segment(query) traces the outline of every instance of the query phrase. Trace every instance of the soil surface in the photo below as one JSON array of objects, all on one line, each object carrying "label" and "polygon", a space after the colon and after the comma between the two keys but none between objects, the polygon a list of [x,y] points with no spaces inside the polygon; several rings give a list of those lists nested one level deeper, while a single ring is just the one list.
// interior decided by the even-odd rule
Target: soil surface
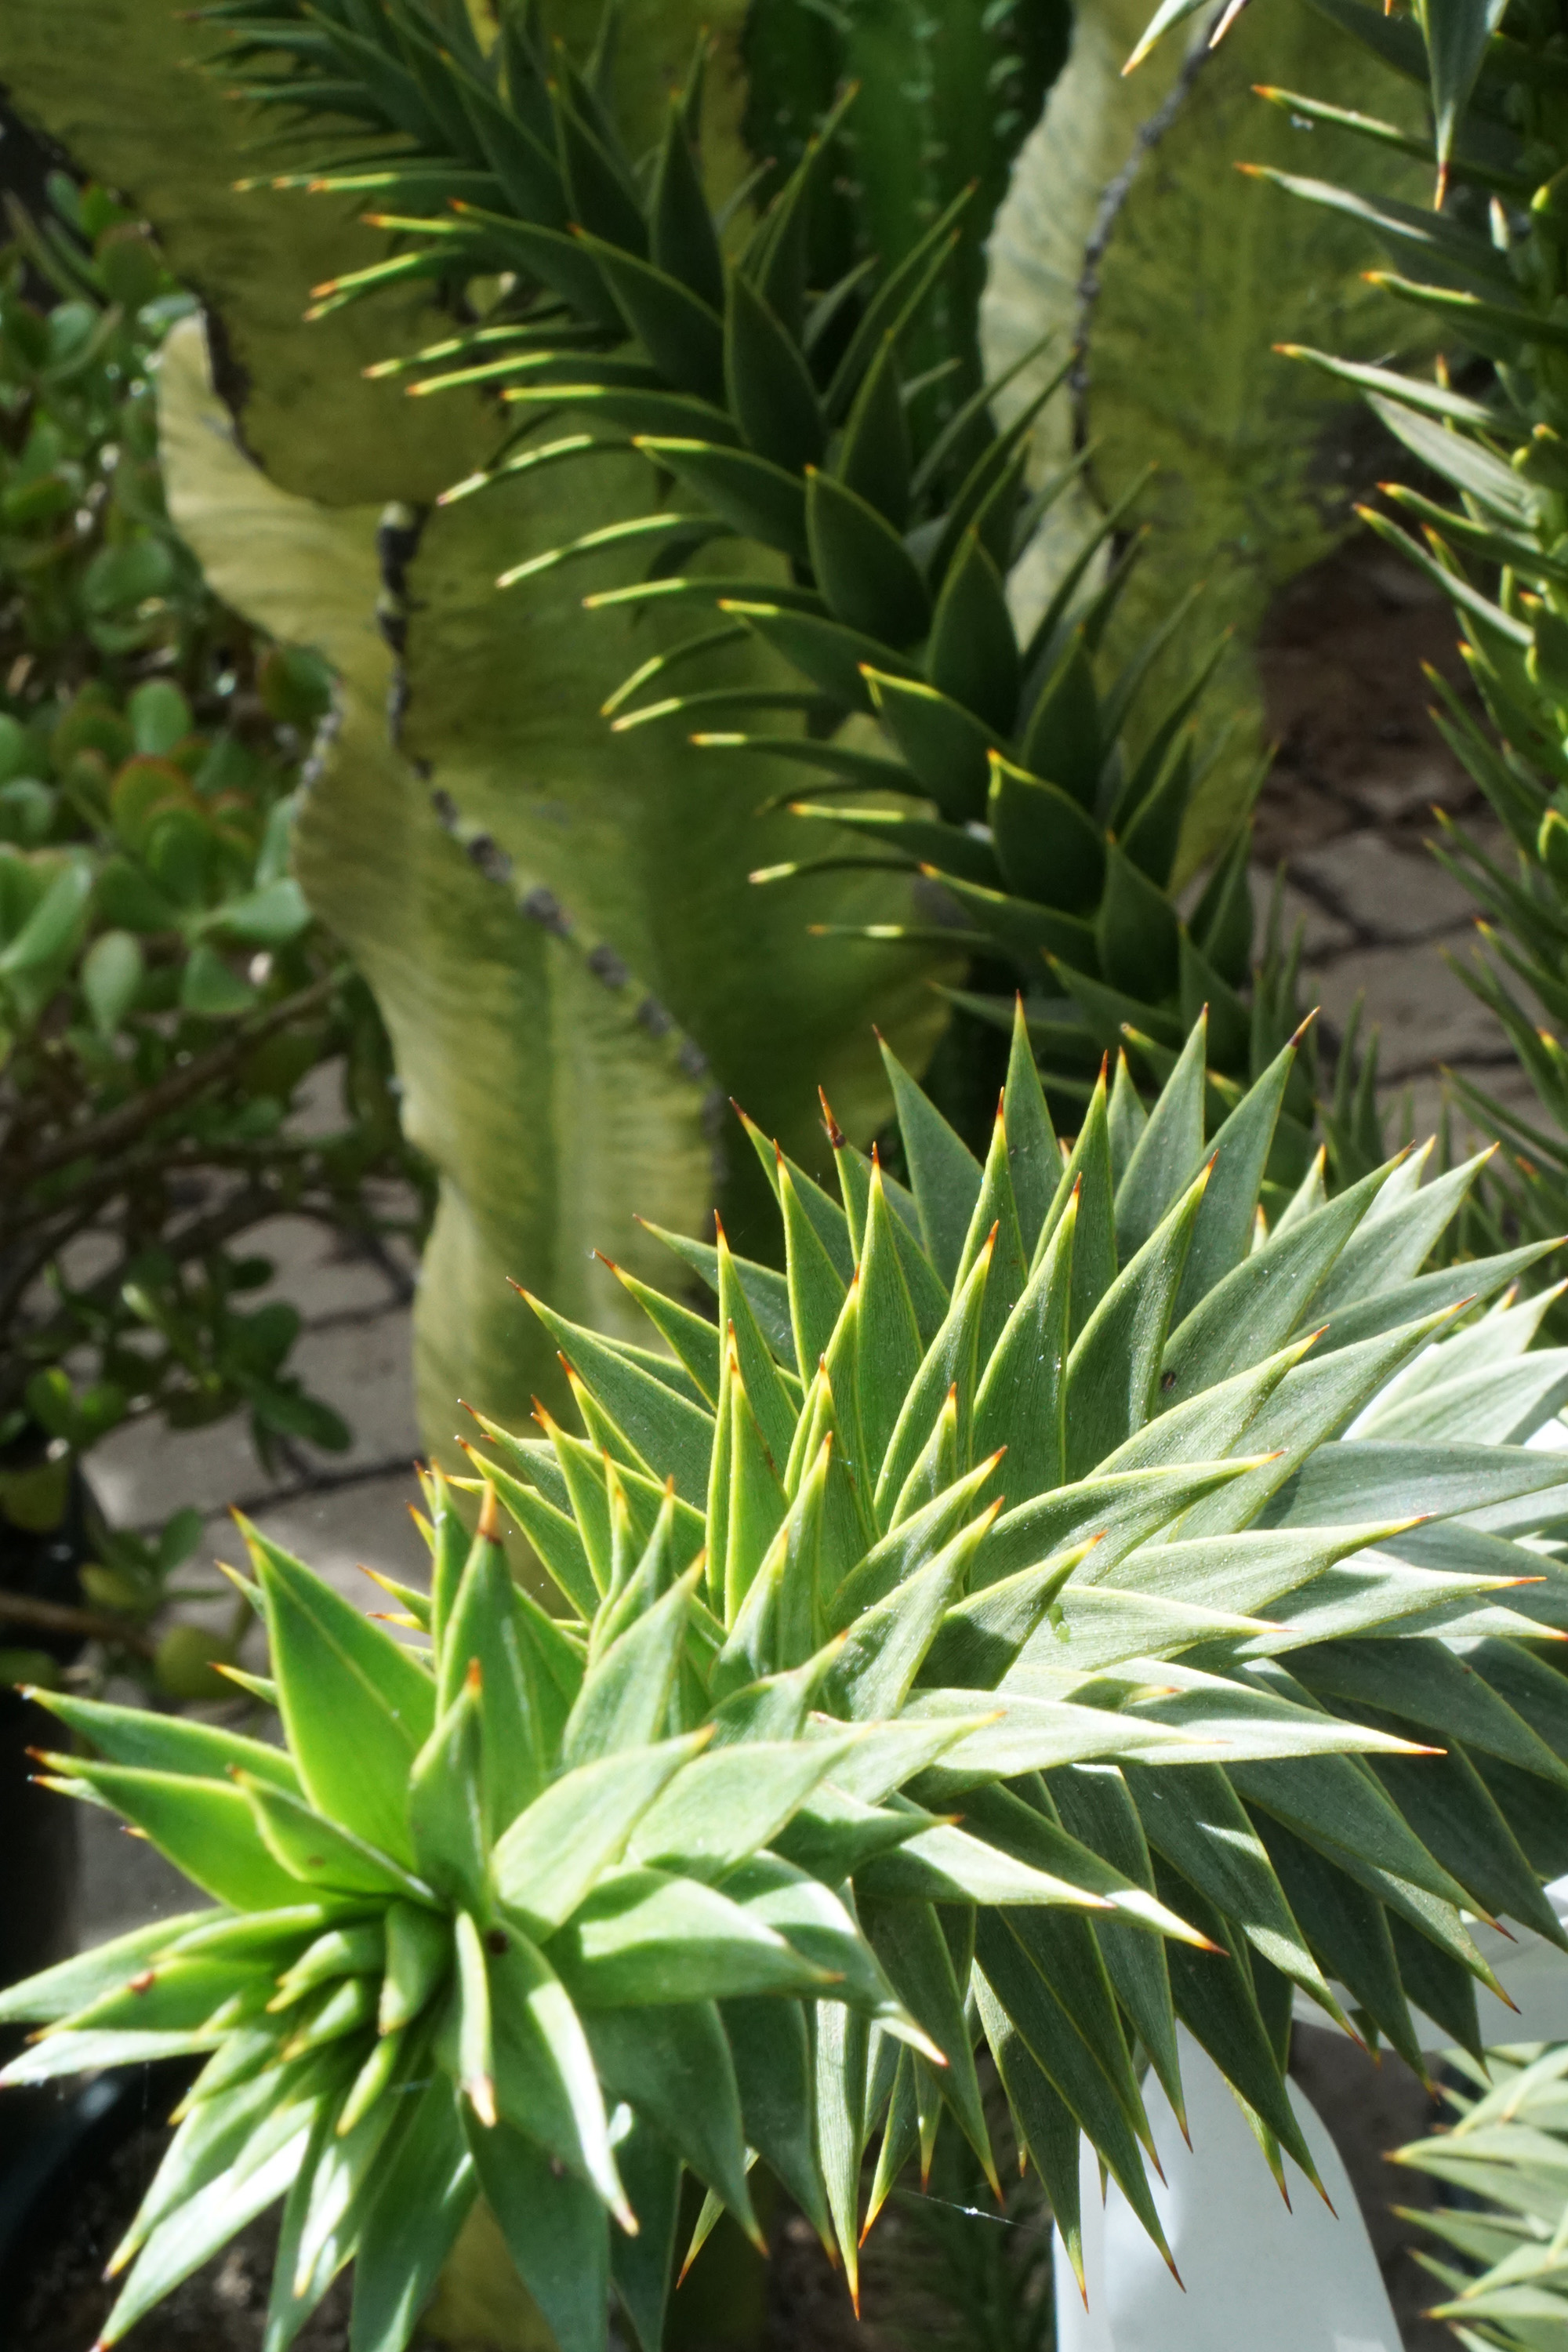
[{"label": "soil surface", "polygon": [[[148,2124],[125,2139],[107,2160],[72,2184],[70,2211],[56,2235],[40,2232],[40,2250],[21,2284],[6,2333],[7,2352],[89,2352],[112,2305],[119,2284],[103,2282],[103,2266],[134,2215],[170,2138],[168,2129]],[[189,2279],[121,2339],[124,2352],[260,2352],[280,2208],[239,2233],[221,2254]],[[351,2280],[346,2274],[332,2289],[296,2341],[296,2352],[348,2352]]]},{"label": "soil surface", "polygon": [[[966,2150],[940,2144],[931,2198],[896,2189],[864,2250],[859,2324],[840,2272],[831,2266],[808,2222],[782,2201],[771,2231],[773,2253],[766,2273],[738,2235],[726,2246],[721,2227],[669,2309],[668,2352],[752,2352],[761,2316],[764,2352],[1049,2352],[1048,2224],[1033,2180],[1012,2192],[1007,2215],[1000,2218]],[[5,2352],[89,2352],[112,2305],[119,2284],[103,2282],[103,2266],[135,2214],[171,2136],[167,2128],[148,2122],[72,2180],[68,2201],[37,2233],[37,2251],[9,2299]],[[122,2352],[260,2352],[281,2208],[250,2225],[120,2340]],[[296,2340],[296,2352],[348,2352],[353,2272],[341,2276]],[[422,2336],[411,2352],[455,2352]],[[612,2338],[613,2352],[637,2352],[628,2332]],[[999,2147],[1005,2147],[1004,2118],[996,2116]]]}]

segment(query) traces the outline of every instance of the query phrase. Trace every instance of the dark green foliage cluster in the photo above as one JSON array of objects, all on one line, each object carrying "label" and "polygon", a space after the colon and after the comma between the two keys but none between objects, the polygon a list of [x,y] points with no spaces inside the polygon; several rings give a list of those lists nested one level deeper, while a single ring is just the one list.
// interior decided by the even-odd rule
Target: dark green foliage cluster
[{"label": "dark green foliage cluster", "polygon": [[[128,1416],[153,1413],[182,1428],[245,1410],[264,1463],[290,1438],[341,1450],[350,1433],[288,1367],[300,1318],[289,1305],[247,1303],[273,1268],[242,1245],[249,1229],[287,1210],[363,1234],[417,1223],[418,1209],[375,1199],[378,1181],[406,1175],[384,1039],[371,1000],[311,919],[289,869],[290,825],[306,747],[331,710],[331,676],[311,654],[268,649],[215,602],[164,514],[147,363],[170,317],[184,309],[143,229],[105,197],[56,177],[54,219],[17,225],[0,270],[0,1506],[28,1528],[68,1464]],[[182,1514],[154,1543],[95,1525],[86,1597],[123,1617],[129,1654],[147,1658],[166,1577],[195,1539]],[[286,1121],[310,1074],[333,1062],[344,1066],[341,1122],[306,1138]],[[53,283],[51,308],[28,299]]]},{"label": "dark green foliage cluster", "polygon": [[[592,605],[689,607],[706,622],[682,646],[638,670],[605,705],[618,727],[681,727],[710,755],[757,748],[827,780],[803,787],[804,810],[850,835],[853,863],[893,866],[939,885],[929,922],[879,931],[889,946],[947,944],[1030,990],[1043,1050],[1083,1087],[1128,1016],[1174,1047],[1206,1002],[1217,1063],[1246,1070],[1250,935],[1244,810],[1191,922],[1183,923],[1169,896],[1183,819],[1205,762],[1194,729],[1202,674],[1149,722],[1136,761],[1122,750],[1129,719],[1161,636],[1101,682],[1095,655],[1141,547],[1116,548],[1126,500],[1075,551],[1037,616],[1020,627],[1008,603],[1008,576],[1078,468],[1028,492],[1029,429],[1046,395],[999,434],[987,386],[945,404],[925,395],[963,375],[967,329],[929,371],[920,365],[939,299],[962,308],[967,188],[885,263],[874,251],[824,283],[815,275],[839,149],[859,113],[853,91],[839,100],[752,228],[711,215],[699,175],[704,52],[670,107],[661,146],[644,163],[626,152],[614,115],[608,35],[585,68],[510,9],[487,54],[461,9],[405,0],[372,10],[224,0],[205,14],[232,35],[226,59],[252,100],[292,113],[351,112],[365,135],[288,180],[368,202],[401,248],[386,261],[318,289],[321,310],[410,279],[433,278],[458,296],[499,277],[509,289],[476,325],[420,356],[414,392],[487,385],[517,422],[521,444],[459,489],[632,445],[648,459],[662,502],[514,568],[503,585],[616,548],[640,563],[640,579],[588,599]],[[759,640],[781,660],[779,684],[726,684],[724,648]],[[574,429],[540,439],[540,421],[560,418]]]},{"label": "dark green foliage cluster", "polygon": [[190,297],[167,275],[145,226],[100,187],[81,188],[58,172],[48,181],[54,213],[35,222],[13,204],[10,242],[0,257],[0,690],[9,709],[60,685],[125,674],[127,659],[187,645],[213,612],[196,565],[168,523],[158,462],[156,412],[145,362],[169,323],[193,308]]},{"label": "dark green foliage cluster", "polygon": [[[159,1411],[176,1426],[194,1425],[248,1403],[259,1448],[287,1434],[341,1449],[348,1436],[340,1417],[308,1398],[283,1368],[300,1318],[279,1303],[244,1313],[242,1296],[270,1279],[268,1261],[233,1254],[247,1228],[283,1208],[356,1223],[365,1176],[395,1161],[395,1126],[378,1032],[361,991],[336,969],[287,869],[295,762],[227,730],[212,738],[196,729],[181,689],[161,677],[133,688],[123,708],[90,684],[63,705],[37,707],[27,725],[0,714],[0,993],[5,1055],[0,1157],[5,1178],[0,1232],[5,1340],[0,1349],[0,1444],[19,1437],[31,1422],[80,1452],[131,1411]],[[337,1134],[289,1139],[282,1123],[300,1084],[321,1062],[348,1049],[360,1115]],[[295,709],[324,700],[325,679],[296,658],[266,681]],[[96,1361],[87,1386],[76,1390],[59,1362],[86,1349]]]},{"label": "dark green foliage cluster", "polygon": [[826,184],[813,209],[808,270],[813,284],[828,286],[870,253],[895,267],[966,187],[973,191],[962,220],[962,243],[925,318],[912,324],[904,350],[911,375],[943,365],[943,376],[919,394],[939,425],[982,382],[976,320],[985,273],[985,240],[1017,152],[1065,57],[1071,25],[1067,8],[1041,0],[1002,0],[978,9],[955,0],[914,9],[892,0],[850,0],[808,10],[794,0],[753,0],[741,37],[749,88],[743,131],[754,156],[769,164],[754,200],[768,204],[801,163],[846,83],[857,88],[856,107],[838,126]]}]

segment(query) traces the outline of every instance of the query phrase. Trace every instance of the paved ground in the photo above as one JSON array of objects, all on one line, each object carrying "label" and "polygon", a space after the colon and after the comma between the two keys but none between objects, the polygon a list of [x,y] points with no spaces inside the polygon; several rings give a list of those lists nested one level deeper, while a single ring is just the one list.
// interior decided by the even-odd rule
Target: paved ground
[{"label": "paved ground", "polygon": [[241,1416],[192,1433],[134,1426],[116,1433],[92,1456],[89,1475],[110,1518],[133,1525],[154,1524],[174,1509],[192,1504],[211,1515],[200,1554],[236,1540],[226,1515],[230,1505],[240,1507],[273,1535],[341,1580],[362,1557],[390,1566],[416,1558],[420,1547],[402,1505],[416,1492],[409,1466],[419,1447],[413,1410],[409,1340],[411,1279],[392,1263],[359,1252],[305,1220],[279,1218],[247,1236],[247,1247],[274,1259],[278,1276],[268,1296],[286,1297],[300,1310],[305,1326],[291,1362],[310,1390],[341,1410],[354,1433],[351,1451],[329,1456],[304,1445],[291,1448],[271,1475],[261,1469]]},{"label": "paved ground", "polygon": [[[305,1220],[282,1218],[249,1237],[248,1246],[273,1258],[278,1272],[272,1293],[296,1305],[305,1323],[293,1361],[312,1390],[341,1410],[355,1434],[349,1453],[331,1456],[304,1445],[293,1447],[270,1476],[260,1468],[241,1418],[187,1434],[141,1426],[118,1432],[93,1454],[89,1473],[100,1499],[115,1523],[152,1528],[188,1504],[207,1513],[206,1526],[184,1580],[210,1587],[213,1559],[244,1557],[228,1510],[237,1505],[264,1530],[361,1602],[375,1606],[374,1589],[360,1572],[361,1561],[407,1580],[418,1577],[426,1553],[407,1508],[419,1498],[412,1465],[419,1450],[410,1370],[411,1276],[394,1259],[355,1251]],[[123,1836],[108,1814],[84,1807],[79,1918],[84,1942],[118,1931],[143,1914],[184,1906],[185,1885],[144,1843]]]},{"label": "paved ground", "polygon": [[1490,850],[1501,838],[1482,797],[1431,724],[1426,667],[1463,684],[1450,610],[1439,593],[1388,553],[1360,547],[1303,578],[1277,603],[1265,633],[1261,663],[1277,759],[1257,809],[1255,883],[1260,908],[1266,906],[1279,866],[1286,867],[1286,924],[1305,920],[1305,994],[1321,1004],[1327,1041],[1336,1045],[1355,998],[1365,997],[1365,1019],[1379,1028],[1384,1100],[1410,1094],[1417,1135],[1432,1131],[1441,1104],[1440,1067],[1450,1066],[1513,1106],[1534,1102],[1500,1027],[1454,971],[1475,954],[1475,912],[1469,894],[1430,855],[1437,803]]}]

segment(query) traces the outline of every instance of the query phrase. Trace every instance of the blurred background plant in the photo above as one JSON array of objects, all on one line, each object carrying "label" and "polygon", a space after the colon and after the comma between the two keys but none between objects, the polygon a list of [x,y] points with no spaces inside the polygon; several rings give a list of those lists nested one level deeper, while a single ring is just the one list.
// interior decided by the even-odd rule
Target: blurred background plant
[{"label": "blurred background plant", "polygon": [[[1436,727],[1485,797],[1496,824],[1489,838],[1439,813],[1435,855],[1478,902],[1479,943],[1473,957],[1450,959],[1460,980],[1497,1015],[1540,1102],[1537,1117],[1462,1076],[1450,1079],[1454,1112],[1504,1145],[1467,1216],[1461,1247],[1550,1237],[1568,1228],[1568,1055],[1557,1032],[1568,1018],[1568,572],[1562,556],[1568,515],[1568,384],[1560,311],[1568,269],[1568,129],[1562,105],[1564,14],[1557,0],[1460,1],[1441,40],[1422,15],[1389,18],[1352,0],[1314,0],[1319,12],[1359,44],[1373,86],[1350,101],[1308,52],[1307,89],[1265,86],[1270,113],[1254,108],[1252,176],[1276,184],[1247,200],[1277,206],[1280,191],[1384,257],[1367,282],[1413,324],[1415,363],[1399,367],[1400,338],[1373,356],[1341,333],[1305,344],[1323,325],[1303,309],[1289,330],[1300,379],[1362,393],[1404,478],[1384,482],[1384,504],[1362,509],[1363,520],[1452,598],[1473,696],[1431,674]],[[1417,174],[1414,188],[1388,181],[1390,158]],[[1543,1263],[1542,1278],[1561,1279],[1561,1258]],[[1160,12],[1167,26],[1187,12],[1180,4]]]},{"label": "blurred background plant", "polygon": [[[1431,328],[1363,279],[1364,244],[1352,221],[1304,210],[1252,185],[1236,165],[1289,148],[1291,126],[1258,107],[1253,84],[1295,79],[1304,61],[1331,95],[1419,129],[1420,100],[1305,0],[1228,13],[1224,39],[1208,45],[1220,11],[1205,7],[1132,73],[1123,72],[1149,15],[1146,0],[1079,0],[1069,58],[1020,153],[991,238],[980,341],[988,373],[1010,376],[997,405],[1007,422],[1037,394],[1054,362],[1030,349],[1046,331],[1075,359],[1065,396],[1045,411],[1033,438],[1031,484],[1076,461],[1078,478],[1039,555],[1058,562],[1063,535],[1125,508],[1124,530],[1145,529],[1150,551],[1106,631],[1107,662],[1124,662],[1157,628],[1162,633],[1132,749],[1205,661],[1214,661],[1204,759],[1177,848],[1178,886],[1227,843],[1269,750],[1255,648],[1260,627],[1282,587],[1354,532],[1353,496],[1373,478],[1376,437],[1342,385],[1291,369],[1272,346],[1307,331],[1354,356],[1405,356],[1430,345]],[[1397,147],[1369,163],[1369,184],[1379,195],[1420,202],[1420,171]],[[1342,131],[1322,125],[1314,146],[1318,167],[1333,172],[1355,152]]]},{"label": "blurred background plant", "polygon": [[998,0],[977,10],[965,0],[939,0],[917,8],[888,0],[751,0],[740,44],[749,85],[742,133],[762,173],[754,195],[760,208],[779,192],[850,84],[859,92],[854,109],[833,125],[824,199],[813,208],[807,269],[813,285],[826,286],[872,255],[892,270],[966,189],[972,189],[959,255],[922,316],[910,322],[905,349],[910,377],[941,371],[918,395],[939,425],[984,383],[978,322],[987,268],[986,241],[1018,153],[1067,56],[1074,15],[1067,0]]},{"label": "blurred background plant", "polygon": [[1391,2160],[1436,2179],[1448,2195],[1436,2208],[1394,2210],[1443,2242],[1444,2255],[1417,2250],[1416,2258],[1443,2291],[1430,2315],[1448,2322],[1466,2352],[1562,2352],[1568,2344],[1568,2045],[1523,2043],[1488,2050],[1484,2065],[1468,2052],[1447,2052],[1442,2095],[1452,2116],[1437,2133],[1395,2151]]},{"label": "blurred background plant", "polygon": [[879,2230],[867,2231],[864,2304],[896,2345],[924,2352],[1051,2352],[1055,2342],[1051,2214],[1037,2168],[1017,2162],[1015,2129],[1000,2088],[988,2071],[983,2078],[987,2123],[999,2150],[1003,2195],[999,2204],[970,2146],[951,2129],[938,2137],[924,2179],[915,2163],[888,2194],[889,2212]]},{"label": "blurred background plant", "polygon": [[158,469],[156,415],[145,363],[171,322],[195,304],[166,273],[146,227],[101,187],[81,187],[58,169],[47,174],[48,210],[36,221],[13,195],[6,206],[10,239],[3,262],[4,376],[0,378],[0,653],[7,709],[26,709],[47,692],[85,681],[103,666],[183,645],[195,654],[196,632],[213,617],[196,563],[168,527]]},{"label": "blurred background plant", "polygon": [[[269,646],[213,595],[164,508],[150,363],[171,322],[191,310],[143,225],[102,190],[54,172],[38,217],[10,205],[11,240],[0,257],[0,1525],[9,1532],[0,1607],[0,1677],[54,1680],[73,1640],[96,1636],[105,1666],[132,1666],[170,1696],[216,1690],[206,1661],[235,1646],[169,1612],[169,1579],[195,1549],[201,1517],[185,1509],[149,1534],[109,1527],[79,1484],[77,1468],[97,1441],[127,1419],[152,1416],[185,1429],[244,1412],[263,1467],[294,1440],[338,1452],[350,1444],[348,1425],[289,1368],[300,1314],[281,1299],[255,1300],[274,1270],[245,1237],[280,1212],[320,1220],[370,1244],[422,1232],[428,1183],[401,1139],[388,1054],[373,1000],[310,911],[289,871],[290,831],[311,743],[331,711],[331,673],[314,653]],[[80,1591],[72,1591],[60,1546],[76,1553]]]}]

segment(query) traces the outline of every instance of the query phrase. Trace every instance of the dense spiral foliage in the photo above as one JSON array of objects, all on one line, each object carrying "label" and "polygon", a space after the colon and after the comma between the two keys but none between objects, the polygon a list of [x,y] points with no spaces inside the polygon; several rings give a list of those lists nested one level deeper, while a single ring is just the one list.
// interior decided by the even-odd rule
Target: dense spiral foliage
[{"label": "dense spiral foliage", "polygon": [[[178,2134],[122,2252],[135,2259],[106,2342],[276,2196],[288,2198],[268,2345],[284,2346],[342,2265],[355,2259],[353,2352],[401,2348],[472,2200],[482,2192],[565,2352],[604,2347],[612,2284],[647,2352],[660,2342],[682,2169],[752,2230],[747,2165],[766,2164],[857,2275],[862,2155],[880,2134],[870,2212],[947,2116],[992,2166],[974,2052],[984,2041],[1075,2259],[1081,2134],[1156,2235],[1140,2060],[1181,2109],[1178,2019],[1225,2071],[1275,2168],[1310,2165],[1281,2072],[1295,1995],[1416,2056],[1409,2001],[1479,2049],[1473,1982],[1490,1980],[1464,1916],[1505,1914],[1563,1942],[1540,1879],[1563,1868],[1568,1748],[1563,1460],[1527,1444],[1568,1396],[1568,1355],[1531,1349],[1544,1301],[1511,1302],[1534,1248],[1422,1274],[1479,1163],[1421,1184],[1425,1154],[1405,1154],[1331,1201],[1315,1173],[1287,1196],[1267,1176],[1293,1046],[1244,1095],[1207,1074],[1201,1022],[1150,1111],[1121,1065],[1068,1150],[1057,1143],[1020,1016],[991,1150],[982,1167],[890,1055],[908,1187],[836,1134],[838,1201],[752,1131],[777,1188],[785,1271],[673,1234],[670,1247],[716,1295],[717,1319],[623,1276],[651,1324],[647,1349],[543,1317],[566,1361],[583,1427],[521,1440],[496,1427],[471,1548],[444,1481],[431,1480],[431,1591],[393,1587],[416,1642],[405,1647],[271,1544],[250,1539],[286,1751],[202,1725],[45,1696],[102,1759],[52,1759],[59,1785],[120,1810],[214,1897],[216,1910],[146,1928],[5,1995],[0,2018],[47,2021],[5,2079],[24,2083],[145,2054],[205,2053]],[[564,1614],[550,1616],[512,1582],[497,1538],[499,1501],[556,1581]]]}]

